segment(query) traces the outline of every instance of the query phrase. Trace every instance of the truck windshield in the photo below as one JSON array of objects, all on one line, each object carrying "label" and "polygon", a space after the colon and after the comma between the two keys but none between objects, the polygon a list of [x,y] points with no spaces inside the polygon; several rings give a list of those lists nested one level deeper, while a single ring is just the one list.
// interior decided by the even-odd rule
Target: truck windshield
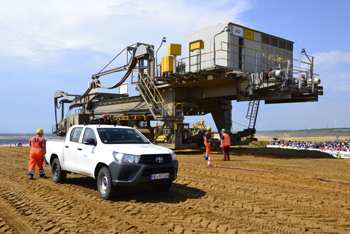
[{"label": "truck windshield", "polygon": [[139,132],[134,129],[111,128],[98,128],[97,130],[100,138],[103,143],[106,144],[149,144],[149,142],[146,137],[145,137]]}]

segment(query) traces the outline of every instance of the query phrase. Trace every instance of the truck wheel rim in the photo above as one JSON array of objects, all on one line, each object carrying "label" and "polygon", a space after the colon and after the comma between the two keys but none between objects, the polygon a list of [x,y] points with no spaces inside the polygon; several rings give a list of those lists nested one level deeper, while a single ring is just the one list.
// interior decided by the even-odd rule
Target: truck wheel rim
[{"label": "truck wheel rim", "polygon": [[54,176],[57,177],[58,175],[58,169],[57,165],[54,169]]},{"label": "truck wheel rim", "polygon": [[106,191],[108,187],[108,180],[106,176],[107,175],[103,175],[101,179],[101,191],[104,193],[106,193]]}]

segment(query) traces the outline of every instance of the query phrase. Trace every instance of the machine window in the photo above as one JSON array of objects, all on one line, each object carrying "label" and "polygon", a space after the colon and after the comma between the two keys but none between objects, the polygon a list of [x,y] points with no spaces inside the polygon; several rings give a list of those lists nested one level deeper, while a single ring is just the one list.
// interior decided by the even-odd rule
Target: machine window
[{"label": "machine window", "polygon": [[278,43],[278,39],[273,37],[271,37],[271,45],[277,47]]},{"label": "machine window", "polygon": [[268,35],[262,34],[262,43],[266,44],[270,44],[270,37]]},{"label": "machine window", "polygon": [[279,40],[279,48],[286,49],[286,42],[282,40]]}]

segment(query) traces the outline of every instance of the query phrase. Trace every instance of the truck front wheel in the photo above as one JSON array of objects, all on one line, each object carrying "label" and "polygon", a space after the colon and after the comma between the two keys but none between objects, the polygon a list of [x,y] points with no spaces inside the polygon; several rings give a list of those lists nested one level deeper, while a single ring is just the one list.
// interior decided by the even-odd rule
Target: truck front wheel
[{"label": "truck front wheel", "polygon": [[66,178],[66,171],[63,171],[60,166],[60,163],[58,158],[55,158],[52,163],[51,171],[51,175],[52,179],[55,183],[64,183],[64,182]]},{"label": "truck front wheel", "polygon": [[113,187],[112,181],[112,177],[109,168],[105,167],[102,167],[99,171],[97,178],[97,187],[99,194],[102,199],[108,200],[112,198],[115,195],[116,189],[117,188]]}]

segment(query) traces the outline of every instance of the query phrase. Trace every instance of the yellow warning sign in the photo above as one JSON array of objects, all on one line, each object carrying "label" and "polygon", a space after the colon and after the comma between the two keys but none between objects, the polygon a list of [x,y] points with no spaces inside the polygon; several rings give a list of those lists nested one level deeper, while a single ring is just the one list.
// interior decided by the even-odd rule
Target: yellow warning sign
[{"label": "yellow warning sign", "polygon": [[254,40],[254,32],[252,30],[246,29],[245,30],[245,38],[247,39]]}]

